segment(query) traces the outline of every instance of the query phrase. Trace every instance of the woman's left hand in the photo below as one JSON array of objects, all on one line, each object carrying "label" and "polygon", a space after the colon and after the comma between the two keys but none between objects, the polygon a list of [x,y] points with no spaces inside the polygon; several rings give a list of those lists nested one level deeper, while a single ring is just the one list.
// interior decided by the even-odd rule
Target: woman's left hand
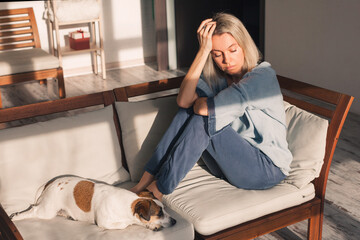
[{"label": "woman's left hand", "polygon": [[206,97],[202,97],[197,99],[196,100],[193,106],[193,107],[195,114],[201,115],[204,116],[208,116],[208,112],[207,99]]}]

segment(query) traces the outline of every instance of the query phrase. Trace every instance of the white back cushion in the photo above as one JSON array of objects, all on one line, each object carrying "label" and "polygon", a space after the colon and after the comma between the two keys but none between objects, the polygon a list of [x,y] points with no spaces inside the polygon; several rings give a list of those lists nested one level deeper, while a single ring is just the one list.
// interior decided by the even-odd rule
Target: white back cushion
[{"label": "white back cushion", "polygon": [[328,121],[313,114],[299,108],[284,101],[285,106],[286,118],[288,128],[287,131],[287,140],[289,144],[289,148],[293,155],[293,160],[290,166],[291,170],[289,175],[285,180],[285,182],[293,184],[299,188],[303,188],[305,186],[315,178],[319,176],[322,166],[325,153],[326,140],[328,125]]},{"label": "white back cushion", "polygon": [[0,201],[8,211],[18,211],[34,202],[35,193],[40,186],[50,179],[59,175],[71,174],[103,181],[112,184],[129,180],[129,175],[122,166],[121,159],[121,153],[113,120],[113,114],[112,105],[103,109],[68,117],[59,118],[44,122],[13,128],[0,130]]},{"label": "white back cushion", "polygon": [[148,100],[136,102],[116,102],[116,107],[120,121],[125,155],[132,181],[139,181],[144,171],[144,167],[145,165],[152,155],[158,143],[170,124],[178,109],[176,102],[176,96],[171,96],[152,100]]}]

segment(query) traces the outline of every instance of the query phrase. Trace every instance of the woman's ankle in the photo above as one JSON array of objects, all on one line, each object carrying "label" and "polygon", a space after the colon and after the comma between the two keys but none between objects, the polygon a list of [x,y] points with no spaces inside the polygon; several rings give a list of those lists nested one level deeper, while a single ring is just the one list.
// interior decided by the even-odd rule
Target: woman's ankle
[{"label": "woman's ankle", "polygon": [[137,194],[144,190],[153,182],[154,178],[154,176],[149,173],[145,171],[142,177],[138,183],[133,187],[129,190]]},{"label": "woman's ankle", "polygon": [[150,191],[155,197],[156,198],[160,201],[162,201],[163,194],[160,192],[156,184],[156,181],[153,181],[146,189]]}]

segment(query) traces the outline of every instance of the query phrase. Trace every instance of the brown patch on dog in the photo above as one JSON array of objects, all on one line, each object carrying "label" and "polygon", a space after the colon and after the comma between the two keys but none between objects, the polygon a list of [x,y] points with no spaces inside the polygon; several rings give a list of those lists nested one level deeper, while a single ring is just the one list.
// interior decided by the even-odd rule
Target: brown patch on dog
[{"label": "brown patch on dog", "polygon": [[81,181],[74,187],[74,191],[73,193],[75,201],[78,207],[85,212],[89,212],[91,209],[91,202],[93,197],[94,191],[94,183],[89,181]]},{"label": "brown patch on dog", "polygon": [[161,211],[161,207],[156,204],[153,200],[149,199],[137,199],[132,203],[132,207],[131,205],[133,215],[138,214],[139,217],[147,221],[150,221],[151,217],[154,216],[158,216],[158,215]]},{"label": "brown patch on dog", "polygon": [[137,194],[138,196],[144,198],[148,198],[155,199],[155,197],[152,192],[146,190],[144,191],[143,191]]}]

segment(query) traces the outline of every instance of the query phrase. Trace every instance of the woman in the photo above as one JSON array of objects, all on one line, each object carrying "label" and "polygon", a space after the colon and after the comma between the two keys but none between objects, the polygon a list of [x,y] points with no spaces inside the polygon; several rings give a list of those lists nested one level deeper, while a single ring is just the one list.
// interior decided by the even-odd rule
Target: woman
[{"label": "woman", "polygon": [[282,96],[275,73],[270,64],[265,62],[257,64],[260,58],[259,53],[252,39],[240,20],[230,14],[218,13],[213,18],[204,20],[200,25],[197,31],[199,43],[199,50],[192,64],[181,85],[177,100],[180,109],[167,131],[159,143],[153,155],[145,167],[145,172],[140,181],[132,190],[137,193],[146,189],[152,192],[157,199],[161,200],[163,195],[171,193],[190,170],[202,155],[205,163],[212,174],[227,181],[238,188],[249,189],[264,189],[272,187],[284,179],[290,170],[289,166],[292,159],[286,139],[285,115]]}]

